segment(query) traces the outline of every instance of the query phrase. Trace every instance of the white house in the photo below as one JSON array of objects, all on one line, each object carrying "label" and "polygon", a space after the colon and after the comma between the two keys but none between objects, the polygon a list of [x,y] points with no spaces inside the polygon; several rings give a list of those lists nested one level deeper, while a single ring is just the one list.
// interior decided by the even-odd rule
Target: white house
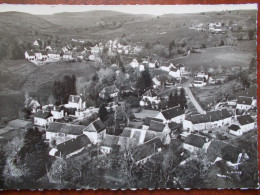
[{"label": "white house", "polygon": [[161,67],[161,70],[165,71],[170,72],[172,68],[175,69],[176,67],[171,63],[163,63]]},{"label": "white house", "polygon": [[98,118],[99,119],[97,119],[86,127],[86,129],[84,129],[83,133],[89,137],[90,141],[94,144],[96,144],[102,141],[106,132],[106,128],[103,122]]},{"label": "white house", "polygon": [[228,125],[231,124],[231,120],[232,114],[229,113],[227,109],[223,109],[221,110],[217,110],[208,112],[205,114],[199,114],[191,115],[186,118],[185,119],[183,123],[183,129],[189,131],[201,130],[214,128],[219,127],[221,127],[228,124]]},{"label": "white house", "polygon": [[60,55],[58,51],[55,51],[49,50],[47,53],[48,58],[55,59],[59,59],[60,57]]},{"label": "white house", "polygon": [[40,111],[37,111],[34,115],[34,125],[42,126],[43,127],[47,127],[45,126],[49,125],[49,123],[53,122],[53,118],[54,119],[51,113],[46,111],[38,110]]},{"label": "white house", "polygon": [[25,59],[32,61],[36,60],[36,58],[35,54],[31,51],[27,50],[29,51],[26,51],[24,55],[25,55]]},{"label": "white house", "polygon": [[180,78],[181,77],[181,73],[180,69],[176,68],[171,68],[169,74],[171,76],[175,78]]},{"label": "white house", "polygon": [[202,87],[206,85],[206,82],[205,82],[203,77],[194,77],[193,84],[194,87]]},{"label": "white house", "polygon": [[204,72],[199,72],[198,74],[197,72],[197,77],[204,78],[207,80],[208,80],[209,75]]},{"label": "white house", "polygon": [[78,110],[82,110],[86,109],[86,102],[84,102],[81,95],[70,95],[69,97],[68,104],[65,105],[66,107],[71,108],[76,108]]},{"label": "white house", "polygon": [[157,88],[161,86],[161,80],[159,76],[157,76],[152,79],[154,86],[153,84],[153,88]]},{"label": "white house", "polygon": [[185,139],[183,144],[183,148],[191,152],[192,153],[200,150],[202,151],[206,151],[210,143],[208,138],[205,137],[200,135],[193,134],[189,134]]},{"label": "white house", "polygon": [[42,44],[41,40],[36,40],[33,42],[33,46],[38,47],[41,45],[42,45]]},{"label": "white house", "polygon": [[66,51],[65,53],[64,51],[63,58],[63,59],[68,60],[73,60],[74,59],[73,54],[72,52]]},{"label": "white house", "polygon": [[247,132],[255,128],[256,128],[256,123],[253,118],[249,115],[244,115],[240,116],[237,116],[237,120],[243,133]]},{"label": "white house", "polygon": [[103,49],[101,45],[99,47],[97,44],[93,47],[91,47],[91,54],[95,54],[93,55],[98,54],[101,52],[102,52]]},{"label": "white house", "polygon": [[165,123],[175,122],[175,123],[179,124],[183,122],[185,118],[185,111],[178,106],[174,107],[173,107],[165,110],[159,113],[155,118],[161,119]]},{"label": "white house", "polygon": [[51,108],[51,114],[52,114],[54,119],[60,119],[64,118],[64,108],[61,106],[54,106],[52,107]]},{"label": "white house", "polygon": [[256,104],[256,100],[252,97],[239,96],[237,100],[237,102],[236,109],[241,110],[247,110],[253,108]]},{"label": "white house", "polygon": [[148,66],[150,67],[148,68],[156,68],[160,67],[160,63],[156,60],[152,60],[153,61],[150,61]]},{"label": "white house", "polygon": [[82,125],[67,124],[69,123],[52,122],[54,123],[50,123],[50,124],[46,130],[46,140],[50,141],[55,140],[56,144],[59,144],[70,139],[74,139],[83,134],[83,130],[87,127]]}]

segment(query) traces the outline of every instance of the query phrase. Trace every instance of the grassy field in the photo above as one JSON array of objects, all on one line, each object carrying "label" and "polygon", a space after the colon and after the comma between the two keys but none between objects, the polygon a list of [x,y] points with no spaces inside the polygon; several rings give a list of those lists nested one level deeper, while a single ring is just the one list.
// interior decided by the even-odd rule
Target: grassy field
[{"label": "grassy field", "polygon": [[[227,46],[223,46],[221,47],[214,47],[198,50],[202,53],[193,53],[189,56],[186,56],[175,59],[172,59],[173,63],[181,63],[188,67],[190,70],[195,71],[201,71],[199,70],[209,71],[210,68],[217,69],[220,65],[224,68],[229,68],[233,66],[241,66],[243,67],[248,66],[252,58],[255,57],[253,52],[243,51],[238,48],[239,47]],[[247,47],[251,46],[249,47],[251,48],[255,48],[255,46],[252,41]]]}]

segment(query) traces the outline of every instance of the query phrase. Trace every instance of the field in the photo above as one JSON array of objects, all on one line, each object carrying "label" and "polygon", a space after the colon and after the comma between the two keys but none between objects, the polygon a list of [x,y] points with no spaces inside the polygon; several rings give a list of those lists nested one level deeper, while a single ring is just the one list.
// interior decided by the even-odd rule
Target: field
[{"label": "field", "polygon": [[25,60],[10,60],[6,61],[0,61],[0,84],[0,108],[1,106],[0,115],[0,119],[3,117],[7,117],[8,119],[12,119],[18,116],[18,110],[23,106],[24,100],[24,95],[26,91],[32,96],[37,99],[42,103],[46,103],[51,93],[51,89],[53,84],[55,80],[61,80],[65,74],[72,75],[73,73],[76,77],[83,77],[87,79],[90,79],[97,69],[88,62],[64,62],[62,61],[41,66],[37,66]]},{"label": "field", "polygon": [[[172,59],[173,63],[181,63],[188,67],[191,70],[196,72],[202,70],[210,72],[210,68],[216,69],[221,66],[223,68],[229,68],[233,66],[239,66],[243,67],[248,66],[252,58],[255,57],[254,52],[250,51],[244,51],[238,47],[230,46],[223,46],[219,47],[215,47],[197,50],[202,53],[193,53],[189,56],[186,56],[175,59]],[[245,44],[247,44],[247,46],[245,47],[251,48],[255,48],[255,42],[245,42],[244,40],[243,44],[244,43],[241,47]]]}]

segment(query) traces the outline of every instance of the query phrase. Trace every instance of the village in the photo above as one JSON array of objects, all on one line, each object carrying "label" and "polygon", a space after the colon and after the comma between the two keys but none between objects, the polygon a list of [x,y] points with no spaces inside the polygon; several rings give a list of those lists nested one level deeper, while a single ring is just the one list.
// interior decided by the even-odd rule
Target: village
[{"label": "village", "polygon": [[[77,75],[66,73],[63,78],[56,78],[51,90],[51,100],[48,104],[26,93],[24,106],[19,111],[19,118],[10,121],[0,129],[0,142],[1,146],[12,140],[12,134],[25,134],[24,139],[29,139],[27,148],[17,145],[24,150],[17,155],[29,164],[37,161],[36,165],[31,166],[34,171],[38,165],[39,171],[29,180],[48,188],[65,187],[88,188],[136,188],[145,186],[148,182],[154,182],[155,187],[180,187],[194,185],[202,187],[215,180],[232,185],[234,181],[243,182],[247,177],[243,175],[245,171],[244,166],[249,164],[255,157],[251,152],[257,133],[257,100],[254,70],[251,65],[247,66],[236,65],[222,70],[225,64],[219,65],[218,69],[209,69],[187,66],[184,61],[205,52],[206,47],[202,44],[197,47],[186,47],[187,43],[170,41],[169,48],[169,56],[163,57],[151,53],[150,45],[138,43],[128,43],[122,39],[109,39],[105,41],[95,41],[80,39],[72,39],[59,47],[50,41],[39,38],[31,41],[30,49],[24,50],[24,58],[38,67],[42,67],[58,63],[80,63],[94,68],[95,72],[88,81],[88,86],[83,86]],[[236,24],[215,22],[192,25],[188,29],[210,33],[216,36],[223,36],[230,32],[240,32]],[[193,173],[200,174],[187,183],[184,175]],[[248,29],[244,29],[240,39],[248,40]],[[23,175],[19,172],[18,184],[22,181]],[[221,43],[213,48],[224,48],[221,38]],[[247,73],[253,75],[251,80],[247,78]],[[175,46],[177,53],[170,55]],[[257,178],[257,172],[250,177]],[[181,59],[184,63],[176,63]],[[29,149],[36,146],[36,150]],[[13,179],[10,175],[10,184]],[[165,170],[161,168],[163,163]]]}]

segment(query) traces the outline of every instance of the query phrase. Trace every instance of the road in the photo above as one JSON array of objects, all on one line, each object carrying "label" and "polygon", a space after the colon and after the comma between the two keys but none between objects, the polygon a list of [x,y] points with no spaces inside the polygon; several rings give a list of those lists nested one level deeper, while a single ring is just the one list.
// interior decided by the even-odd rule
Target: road
[{"label": "road", "polygon": [[190,100],[191,101],[198,112],[198,113],[203,114],[204,114],[207,112],[204,110],[203,109],[195,98],[189,87],[189,86],[192,81],[192,80],[190,77],[189,80],[181,85],[183,86],[183,87]]},{"label": "road", "polygon": [[[193,80],[190,76],[189,80],[181,84],[181,85],[184,89],[190,100],[191,101],[198,112],[198,113],[203,114],[207,113],[206,112],[200,105],[195,98],[191,91],[189,87],[190,83],[191,84]],[[172,87],[158,94],[158,96],[163,96],[161,95],[166,94],[170,92],[177,87],[174,87],[176,86]]]}]

